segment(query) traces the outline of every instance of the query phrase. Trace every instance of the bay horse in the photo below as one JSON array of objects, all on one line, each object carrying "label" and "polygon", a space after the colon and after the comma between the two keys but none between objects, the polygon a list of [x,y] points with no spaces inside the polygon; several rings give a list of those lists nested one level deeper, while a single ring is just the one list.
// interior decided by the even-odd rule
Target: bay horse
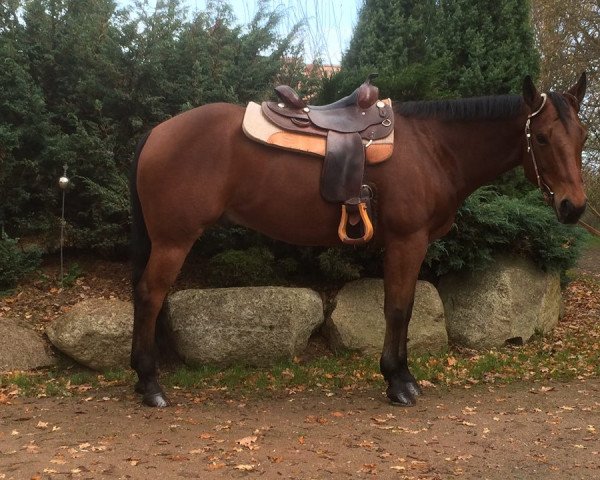
[{"label": "bay horse", "polygon": [[[497,96],[441,101],[400,103],[395,107],[394,153],[386,162],[366,167],[365,181],[376,186],[377,219],[373,241],[384,247],[385,317],[386,329],[379,367],[387,384],[387,396],[392,402],[407,406],[413,405],[421,391],[407,364],[407,331],[412,311],[417,277],[429,244],[449,232],[458,208],[471,192],[521,164],[529,180],[538,185],[562,223],[576,223],[586,207],[586,198],[581,177],[581,162],[586,130],[577,116],[587,87],[585,71],[568,92],[540,94],[529,76],[524,79],[522,96]],[[219,102],[189,110],[156,126],[139,144],[134,159],[132,179],[134,324],[131,365],[138,375],[136,389],[147,406],[163,407],[169,404],[159,384],[155,340],[156,319],[164,313],[163,302],[193,244],[207,228],[223,218],[288,243],[307,246],[333,246],[341,244],[337,234],[340,206],[323,200],[319,188],[322,161],[308,155],[272,148],[248,139],[241,130],[244,107]]]}]

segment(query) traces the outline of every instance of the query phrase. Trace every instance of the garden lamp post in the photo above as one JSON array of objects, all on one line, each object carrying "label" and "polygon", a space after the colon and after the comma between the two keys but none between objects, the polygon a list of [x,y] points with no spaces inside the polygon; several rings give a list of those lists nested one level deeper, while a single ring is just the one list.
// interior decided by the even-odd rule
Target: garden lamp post
[{"label": "garden lamp post", "polygon": [[59,179],[58,184],[62,192],[62,206],[61,219],[60,242],[60,280],[62,285],[63,279],[63,257],[64,235],[64,231],[66,223],[65,218],[65,200],[66,190],[70,182],[67,176],[67,171],[68,167],[65,163],[62,168],[64,169],[63,174]]}]

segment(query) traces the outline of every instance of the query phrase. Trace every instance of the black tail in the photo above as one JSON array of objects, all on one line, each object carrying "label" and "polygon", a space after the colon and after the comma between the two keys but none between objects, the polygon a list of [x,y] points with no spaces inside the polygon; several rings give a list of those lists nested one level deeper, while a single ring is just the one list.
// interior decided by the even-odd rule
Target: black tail
[{"label": "black tail", "polygon": [[130,188],[131,214],[131,249],[132,271],[132,286],[135,296],[135,289],[146,267],[150,254],[151,245],[141,207],[141,205],[137,190],[137,173],[139,158],[142,150],[151,132],[147,132],[138,143],[132,165],[130,175],[130,180],[129,184]]}]

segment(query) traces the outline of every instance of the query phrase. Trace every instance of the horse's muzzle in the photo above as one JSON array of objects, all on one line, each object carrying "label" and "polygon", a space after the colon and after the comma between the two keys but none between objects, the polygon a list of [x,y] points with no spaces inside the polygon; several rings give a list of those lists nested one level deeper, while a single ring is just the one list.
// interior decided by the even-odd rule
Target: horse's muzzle
[{"label": "horse's muzzle", "polygon": [[587,199],[579,206],[574,205],[569,199],[563,199],[560,204],[557,210],[558,219],[561,223],[568,224],[575,224],[580,218],[583,214],[586,208]]}]

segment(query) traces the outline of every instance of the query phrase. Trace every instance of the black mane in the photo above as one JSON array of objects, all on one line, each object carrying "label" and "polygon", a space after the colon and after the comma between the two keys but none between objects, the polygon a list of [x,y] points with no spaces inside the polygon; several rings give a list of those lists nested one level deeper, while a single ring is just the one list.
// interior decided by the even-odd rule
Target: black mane
[{"label": "black mane", "polygon": [[395,111],[399,114],[406,117],[427,118],[435,118],[443,120],[470,120],[493,119],[503,119],[516,117],[522,110],[524,103],[522,96],[512,95],[498,95],[494,96],[488,96],[449,100],[396,102]]},{"label": "black mane", "polygon": [[[448,100],[395,102],[394,108],[397,113],[405,117],[426,118],[436,118],[442,120],[488,120],[514,118],[521,112],[524,106],[524,101],[522,97],[517,95],[497,95],[495,96],[488,96]],[[548,96],[556,109],[560,120],[566,125],[571,114],[571,110],[568,102],[562,94],[555,92],[549,92]]]}]

